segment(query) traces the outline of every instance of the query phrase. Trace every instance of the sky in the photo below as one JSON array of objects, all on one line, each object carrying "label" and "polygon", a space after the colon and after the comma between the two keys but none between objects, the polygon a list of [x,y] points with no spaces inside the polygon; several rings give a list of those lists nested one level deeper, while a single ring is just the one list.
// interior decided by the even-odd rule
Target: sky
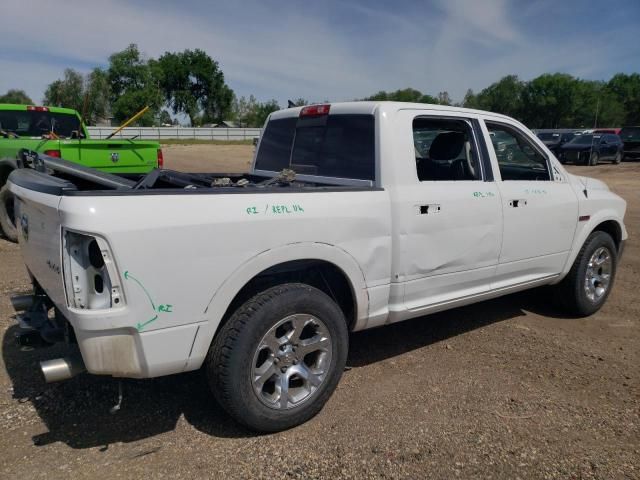
[{"label": "sky", "polygon": [[97,66],[107,67],[109,55],[135,42],[146,57],[155,58],[167,51],[201,48],[219,63],[227,83],[239,97],[252,94],[262,101],[275,99],[281,104],[301,97],[311,101],[342,101],[365,97],[379,91],[411,87],[432,95],[446,90],[455,101],[461,100],[469,87],[476,92],[510,73],[526,81],[546,72],[561,72],[587,79],[608,80],[614,73],[640,71],[640,0],[606,2],[579,0],[462,0],[384,1],[369,0],[263,1],[152,0],[85,0],[81,1],[24,0],[2,4],[0,38],[0,94],[11,88],[24,89],[35,102],[41,103],[47,84],[61,77],[66,67],[86,72]]}]

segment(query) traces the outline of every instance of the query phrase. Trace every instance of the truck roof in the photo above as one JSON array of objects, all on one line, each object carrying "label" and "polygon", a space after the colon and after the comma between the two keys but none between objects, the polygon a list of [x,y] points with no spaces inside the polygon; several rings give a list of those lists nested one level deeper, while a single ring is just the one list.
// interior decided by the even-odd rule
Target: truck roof
[{"label": "truck roof", "polygon": [[[34,105],[14,104],[4,104],[0,103],[0,111],[27,111],[29,107],[34,107]],[[52,107],[46,106],[49,112],[56,113],[69,114],[74,116],[78,114],[76,110],[68,108],[58,107]]]},{"label": "truck roof", "polygon": [[[373,114],[376,110],[381,109],[388,112],[406,109],[431,110],[446,112],[453,112],[488,115],[513,120],[509,117],[498,113],[452,106],[435,104],[386,101],[354,101],[350,102],[325,102],[331,106],[330,113],[345,114]],[[275,112],[270,115],[270,119],[275,119],[293,117],[297,117],[304,106],[283,109]]]}]

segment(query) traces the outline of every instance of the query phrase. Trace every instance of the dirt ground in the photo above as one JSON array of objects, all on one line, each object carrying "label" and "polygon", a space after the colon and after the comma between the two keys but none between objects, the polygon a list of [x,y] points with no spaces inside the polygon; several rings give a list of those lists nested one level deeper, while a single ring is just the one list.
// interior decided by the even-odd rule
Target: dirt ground
[{"label": "dirt ground", "polygon": [[[324,410],[307,424],[283,433],[258,436],[236,425],[213,402],[201,372],[142,381],[125,380],[123,409],[115,415],[108,414],[118,395],[115,379],[84,375],[59,384],[45,384],[36,369],[38,361],[61,355],[60,347],[21,352],[13,340],[16,329],[8,296],[27,289],[27,278],[17,246],[0,240],[0,328],[3,332],[0,378],[0,478],[349,478],[549,478],[592,479],[640,478],[640,217],[640,163],[625,163],[619,166],[569,167],[570,171],[601,178],[628,201],[626,221],[630,239],[619,267],[616,284],[606,306],[593,317],[582,319],[565,318],[549,301],[545,289],[523,293],[351,336],[348,370]],[[206,169],[243,170],[253,147],[205,147],[165,148],[167,165],[199,170],[203,161]],[[216,158],[231,158],[231,151],[239,163],[217,163]],[[187,158],[183,163],[176,160],[178,154]]]},{"label": "dirt ground", "polygon": [[241,173],[248,170],[253,157],[254,145],[220,145],[194,144],[192,145],[163,145],[162,149],[166,168],[189,172],[210,172]]}]

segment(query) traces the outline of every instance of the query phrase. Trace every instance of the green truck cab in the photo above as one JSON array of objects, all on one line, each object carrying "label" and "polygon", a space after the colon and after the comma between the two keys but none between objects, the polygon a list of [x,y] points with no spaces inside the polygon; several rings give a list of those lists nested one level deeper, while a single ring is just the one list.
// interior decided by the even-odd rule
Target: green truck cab
[{"label": "green truck cab", "polygon": [[90,138],[89,133],[77,111],[69,108],[7,104],[0,104],[0,226],[4,234],[9,240],[16,241],[16,232],[13,215],[13,200],[5,184],[10,173],[16,166],[17,155],[20,150],[25,149],[60,158],[111,173],[122,175],[144,174],[156,168],[162,168],[162,154],[159,143],[154,141],[115,138],[99,140]]}]

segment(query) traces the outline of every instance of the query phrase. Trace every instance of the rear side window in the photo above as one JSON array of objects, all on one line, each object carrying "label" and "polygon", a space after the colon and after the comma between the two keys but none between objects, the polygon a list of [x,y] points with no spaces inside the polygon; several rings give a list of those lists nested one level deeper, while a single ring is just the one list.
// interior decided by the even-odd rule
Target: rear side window
[{"label": "rear side window", "polygon": [[320,121],[316,119],[309,121],[295,117],[269,121],[260,144],[255,166],[256,170],[280,171],[285,168],[292,168],[296,173],[319,176],[367,180],[375,180],[375,151],[374,144],[375,132],[373,115],[347,114],[333,114]]}]

